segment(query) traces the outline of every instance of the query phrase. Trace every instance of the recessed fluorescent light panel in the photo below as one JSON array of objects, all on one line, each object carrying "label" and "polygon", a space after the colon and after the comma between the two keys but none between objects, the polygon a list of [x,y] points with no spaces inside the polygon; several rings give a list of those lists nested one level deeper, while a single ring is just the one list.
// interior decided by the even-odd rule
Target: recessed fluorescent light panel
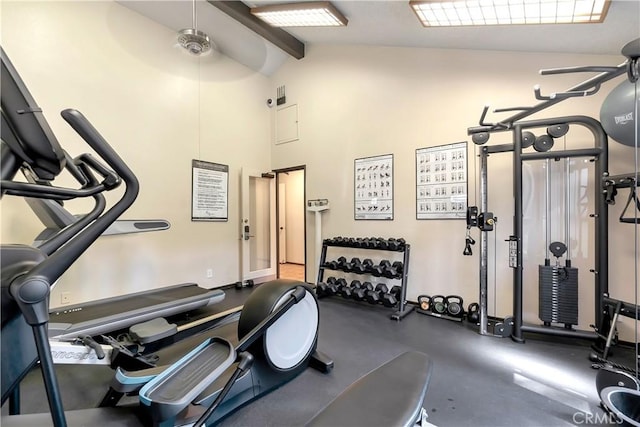
[{"label": "recessed fluorescent light panel", "polygon": [[347,26],[348,20],[329,2],[304,2],[302,3],[276,4],[251,8],[251,13],[255,16],[272,26],[279,27],[332,26]]},{"label": "recessed fluorescent light panel", "polygon": [[427,0],[425,1],[410,1],[410,5],[422,23],[426,27],[493,25],[591,23],[598,23],[604,20],[611,0],[453,0],[447,1]]}]

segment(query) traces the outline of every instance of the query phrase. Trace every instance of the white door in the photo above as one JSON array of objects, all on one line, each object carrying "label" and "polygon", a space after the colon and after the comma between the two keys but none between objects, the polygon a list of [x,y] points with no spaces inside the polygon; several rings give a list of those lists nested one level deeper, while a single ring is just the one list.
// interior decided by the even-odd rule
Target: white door
[{"label": "white door", "polygon": [[278,247],[279,259],[279,264],[285,264],[287,261],[287,245],[286,212],[286,184],[280,183],[278,186],[278,219],[279,227],[278,231],[279,235]]},{"label": "white door", "polygon": [[264,176],[260,173],[243,169],[241,173],[241,240],[242,250],[241,273],[243,281],[251,279],[258,283],[276,278],[276,238],[273,234],[276,219],[275,210],[275,180],[272,175]]}]

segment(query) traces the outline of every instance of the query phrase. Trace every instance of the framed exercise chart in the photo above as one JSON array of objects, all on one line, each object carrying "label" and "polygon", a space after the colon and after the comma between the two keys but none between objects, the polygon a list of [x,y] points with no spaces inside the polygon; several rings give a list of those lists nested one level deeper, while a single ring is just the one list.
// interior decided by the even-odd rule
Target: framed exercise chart
[{"label": "framed exercise chart", "polygon": [[467,197],[467,142],[461,142],[440,146],[416,149],[416,219],[466,219]]},{"label": "framed exercise chart", "polygon": [[194,159],[192,162],[192,207],[191,211],[192,221],[228,221],[228,183],[229,169],[228,165],[213,163]]},{"label": "framed exercise chart", "polygon": [[356,220],[393,220],[393,154],[379,156],[355,159],[354,166],[354,191],[355,195],[354,212],[354,216]]}]

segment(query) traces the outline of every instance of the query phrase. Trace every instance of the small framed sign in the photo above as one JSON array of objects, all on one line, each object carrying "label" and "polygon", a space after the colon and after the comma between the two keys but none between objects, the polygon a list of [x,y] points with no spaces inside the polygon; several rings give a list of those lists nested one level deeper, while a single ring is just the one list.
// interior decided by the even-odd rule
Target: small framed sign
[{"label": "small framed sign", "polygon": [[192,160],[192,202],[191,217],[192,221],[228,221],[228,186],[229,166],[200,160]]}]

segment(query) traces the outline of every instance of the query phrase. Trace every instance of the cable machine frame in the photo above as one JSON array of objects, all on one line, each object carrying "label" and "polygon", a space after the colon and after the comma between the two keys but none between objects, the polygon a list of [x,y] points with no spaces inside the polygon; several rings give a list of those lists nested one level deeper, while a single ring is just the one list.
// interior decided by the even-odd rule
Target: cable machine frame
[{"label": "cable machine frame", "polygon": [[[523,119],[572,97],[593,95],[599,90],[602,84],[626,73],[630,75],[637,73],[638,60],[634,57],[615,67],[575,67],[541,70],[542,75],[593,72],[600,73],[564,92],[543,96],[538,85],[534,88],[535,98],[541,102],[532,107],[518,107],[494,110],[495,113],[519,111],[506,119],[495,123],[485,122],[489,107],[484,107],[478,126],[468,128],[467,133],[477,145],[485,144],[492,133],[512,131],[513,143],[481,147],[480,153],[480,212],[478,226],[481,232],[479,270],[479,331],[481,335],[510,336],[515,342],[524,342],[523,332],[530,332],[596,340],[599,336],[597,332],[524,325],[522,313],[523,303],[523,255],[522,251],[523,221],[522,167],[524,161],[554,158],[593,157],[595,165],[596,181],[608,178],[608,137],[598,120],[584,116],[571,116],[524,121]],[[493,230],[494,214],[487,212],[488,196],[487,167],[490,153],[513,152],[513,187],[514,205],[513,234],[510,238],[510,263],[513,269],[513,317],[507,317],[497,334],[488,332],[488,232]],[[608,295],[608,205],[602,188],[597,183],[594,187],[594,232],[595,258],[594,263],[595,325],[601,326]],[[594,148],[530,153],[523,153],[523,130],[559,124],[581,125],[590,130],[594,137]]]},{"label": "cable machine frame", "polygon": [[[528,121],[515,124],[512,128],[514,143],[482,147],[480,151],[480,207],[482,212],[486,212],[488,203],[488,158],[491,154],[513,152],[513,190],[515,207],[512,238],[509,239],[515,247],[515,253],[510,253],[510,263],[513,270],[513,279],[514,287],[511,337],[518,342],[523,341],[522,332],[532,332],[590,339],[597,339],[597,334],[591,332],[524,325],[522,320],[523,292],[523,258],[522,243],[524,231],[523,220],[522,166],[524,162],[534,160],[588,157],[594,160],[595,172],[597,176],[605,175],[608,168],[608,160],[607,137],[599,123],[594,119],[584,116],[568,116],[547,119]],[[522,132],[528,129],[552,126],[559,124],[582,125],[594,134],[594,148],[528,153],[522,153]],[[607,228],[608,214],[604,196],[598,185],[594,185],[593,192],[595,199],[595,211],[592,215],[595,221],[594,230],[595,244],[594,291],[596,296],[594,309],[596,324],[600,323],[603,304],[602,295],[608,292],[608,232]],[[488,233],[492,230],[481,230],[480,251],[480,334],[489,336],[487,303],[488,297]]]}]

